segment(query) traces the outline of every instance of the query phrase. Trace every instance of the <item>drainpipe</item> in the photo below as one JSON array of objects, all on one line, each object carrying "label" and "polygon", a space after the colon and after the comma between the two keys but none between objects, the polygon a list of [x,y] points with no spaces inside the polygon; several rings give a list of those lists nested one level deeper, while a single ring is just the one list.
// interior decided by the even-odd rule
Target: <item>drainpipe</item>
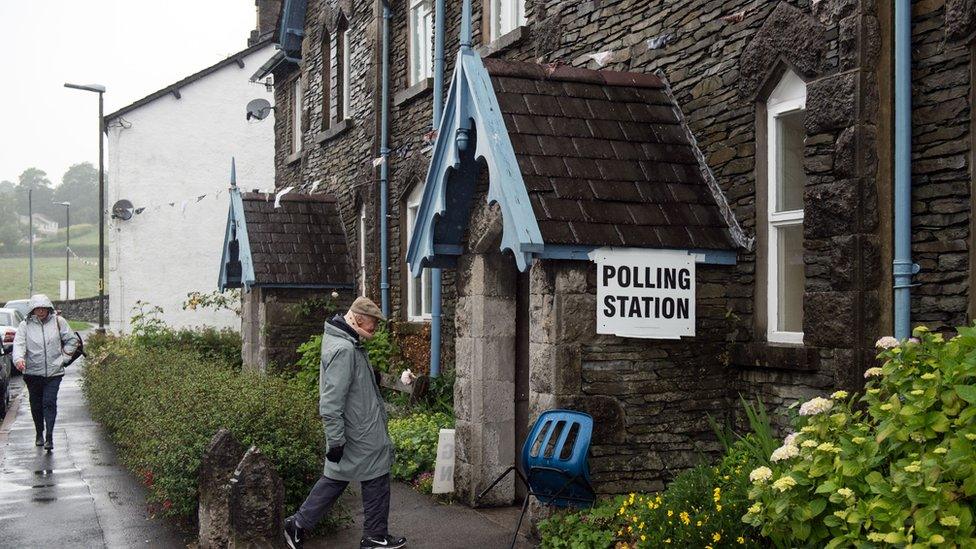
[{"label": "drainpipe", "polygon": [[381,124],[381,135],[380,154],[381,158],[380,173],[380,209],[381,283],[381,306],[383,314],[388,318],[390,313],[388,254],[388,177],[389,147],[389,126],[388,115],[389,93],[389,23],[391,16],[389,2],[384,0],[382,11],[382,27]]},{"label": "drainpipe", "polygon": [[[439,128],[443,107],[443,86],[445,53],[444,36],[445,0],[435,0],[434,53],[433,80],[433,107],[432,126],[435,131]],[[442,311],[441,307],[442,273],[440,268],[431,268],[431,338],[430,377],[434,378],[438,377],[440,368],[441,342],[441,321]]]},{"label": "drainpipe", "polygon": [[895,179],[894,202],[894,257],[893,266],[894,288],[894,336],[899,339],[908,338],[911,331],[910,308],[910,289],[912,285],[912,276],[920,269],[911,260],[911,114],[912,104],[911,89],[911,0],[895,0]]}]

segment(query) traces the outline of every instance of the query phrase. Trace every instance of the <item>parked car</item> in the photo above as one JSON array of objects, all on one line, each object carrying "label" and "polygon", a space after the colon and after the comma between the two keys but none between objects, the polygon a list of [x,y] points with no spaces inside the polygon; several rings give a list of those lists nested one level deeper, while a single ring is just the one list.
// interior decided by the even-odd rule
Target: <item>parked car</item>
[{"label": "parked car", "polygon": [[20,323],[25,317],[19,310],[12,308],[0,308],[0,340],[4,349],[5,353],[12,353],[12,349],[15,333]]},{"label": "parked car", "polygon": [[22,299],[20,300],[13,300],[9,301],[4,304],[3,308],[12,308],[18,310],[25,319],[29,315],[29,299]]},{"label": "parked car", "polygon": [[8,352],[4,346],[0,345],[0,419],[4,418],[9,406],[10,396],[10,383],[11,373],[14,369],[12,363],[12,352]]}]

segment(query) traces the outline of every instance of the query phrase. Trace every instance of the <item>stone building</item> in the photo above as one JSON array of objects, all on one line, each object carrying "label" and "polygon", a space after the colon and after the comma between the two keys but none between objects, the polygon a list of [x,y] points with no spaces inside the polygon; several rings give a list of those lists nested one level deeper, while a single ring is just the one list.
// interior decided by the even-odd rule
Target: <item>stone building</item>
[{"label": "stone building", "polygon": [[[431,133],[431,5],[424,2],[393,3],[391,25],[389,272],[391,309],[397,324],[420,332],[426,320],[425,281],[411,277],[406,257],[412,231],[432,234],[414,257],[443,269],[443,358],[457,370],[458,490],[466,501],[512,461],[528,421],[541,410],[559,406],[587,410],[597,419],[591,466],[599,491],[652,490],[716,445],[706,417],[736,415],[739,394],[778,407],[841,387],[857,388],[874,358],[876,337],[892,333],[893,189],[893,5],[865,0],[599,1],[473,0],[473,41],[481,58],[471,62],[472,77],[488,83],[476,98],[499,109],[472,116],[475,140],[494,140],[499,153],[480,164],[458,152],[462,175],[444,178],[438,168],[453,151],[455,134]],[[362,292],[379,297],[379,179],[382,4],[342,0],[294,1],[284,9],[276,38],[283,51],[258,76],[275,75],[276,185],[335,195]],[[971,320],[971,230],[973,34],[976,4],[970,0],[915,2],[913,28],[913,257],[921,268],[911,297],[913,320],[945,331]],[[695,336],[673,341],[597,335],[597,272],[586,253],[603,246],[682,250],[701,256],[695,282]],[[462,2],[446,3],[446,82],[456,71]],[[520,207],[495,197],[496,210],[483,199],[503,190],[525,198]],[[436,233],[439,218],[457,222],[453,232]],[[668,100],[651,100],[638,90],[656,87]],[[511,145],[514,162],[500,161],[501,141]],[[678,137],[654,125],[664,122],[688,131]],[[497,503],[511,500],[514,486],[495,492]],[[461,187],[468,189],[456,202],[443,202]],[[656,144],[682,145],[662,156]],[[484,132],[500,119],[506,131]],[[508,231],[525,227],[525,239]]]}]

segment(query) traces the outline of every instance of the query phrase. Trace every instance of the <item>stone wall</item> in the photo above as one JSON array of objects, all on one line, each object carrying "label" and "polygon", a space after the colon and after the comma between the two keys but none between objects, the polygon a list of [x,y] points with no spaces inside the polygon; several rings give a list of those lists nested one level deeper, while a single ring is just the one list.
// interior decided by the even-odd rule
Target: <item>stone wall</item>
[{"label": "stone wall", "polygon": [[245,369],[280,372],[292,368],[299,357],[296,349],[314,335],[322,333],[324,322],[338,312],[344,313],[355,298],[350,290],[337,290],[338,297],[333,298],[330,290],[315,290],[255,288],[243,295],[242,324],[242,356]]},{"label": "stone wall", "polygon": [[963,29],[972,22],[975,8],[971,1],[963,8],[964,2],[947,2],[960,8],[950,16],[944,1],[920,2],[913,10],[913,160],[912,164],[913,260],[922,268],[915,280],[921,285],[912,289],[912,324],[926,324],[934,329],[945,330],[966,324],[973,317],[969,295],[972,251],[971,221],[972,101],[972,48]]},{"label": "stone wall", "polygon": [[[99,296],[71,300],[53,301],[54,305],[57,310],[61,311],[61,316],[68,319],[88,322],[97,324],[99,320]],[[104,305],[103,305],[106,324],[108,322],[109,300],[109,295],[104,295]]]}]

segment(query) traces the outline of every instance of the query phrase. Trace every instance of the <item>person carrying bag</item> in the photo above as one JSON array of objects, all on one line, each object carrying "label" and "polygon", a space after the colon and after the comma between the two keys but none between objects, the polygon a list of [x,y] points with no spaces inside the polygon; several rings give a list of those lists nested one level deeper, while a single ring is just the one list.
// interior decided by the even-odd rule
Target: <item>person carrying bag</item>
[{"label": "person carrying bag", "polygon": [[22,372],[29,395],[29,401],[36,434],[35,446],[42,446],[49,451],[53,449],[53,435],[57,411],[57,397],[65,366],[69,364],[77,357],[80,350],[80,337],[71,331],[68,322],[56,315],[51,300],[44,293],[32,296],[29,303],[30,311],[27,318],[19,324],[14,340],[13,361],[17,369]]}]

